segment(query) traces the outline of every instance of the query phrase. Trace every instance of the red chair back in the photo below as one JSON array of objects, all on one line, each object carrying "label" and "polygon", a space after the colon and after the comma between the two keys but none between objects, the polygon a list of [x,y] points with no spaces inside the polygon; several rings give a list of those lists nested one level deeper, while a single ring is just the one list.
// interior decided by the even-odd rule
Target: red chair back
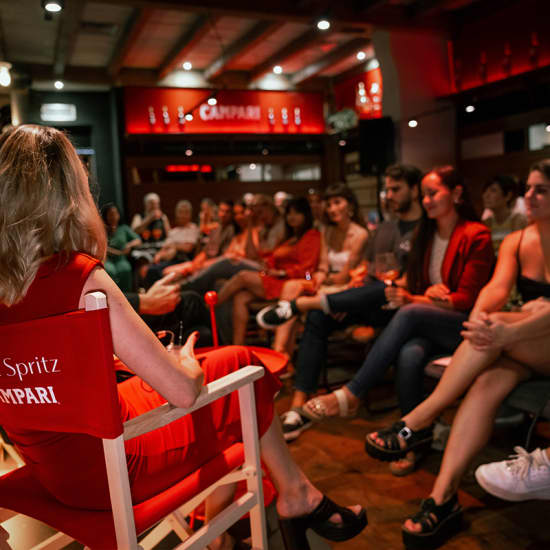
[{"label": "red chair back", "polygon": [[113,352],[108,313],[108,308],[94,311],[82,310],[15,324],[0,326],[0,424],[10,429],[22,429],[82,433],[102,438],[114,438],[122,433],[122,427],[113,364]]}]

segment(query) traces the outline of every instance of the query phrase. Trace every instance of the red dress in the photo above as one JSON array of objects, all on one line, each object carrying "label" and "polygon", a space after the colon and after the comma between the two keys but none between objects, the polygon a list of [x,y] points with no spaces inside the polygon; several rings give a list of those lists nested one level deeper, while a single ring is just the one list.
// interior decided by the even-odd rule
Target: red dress
[{"label": "red dress", "polygon": [[277,247],[265,260],[269,269],[286,270],[286,277],[282,278],[271,276],[261,271],[260,275],[266,299],[271,300],[279,298],[283,286],[286,280],[305,278],[307,272],[313,273],[316,269],[318,264],[320,253],[320,232],[316,229],[310,229],[295,243],[291,244],[289,239]]},{"label": "red dress", "polygon": [[[142,501],[175,483],[241,438],[238,396],[235,392],[163,428],[125,442],[132,495],[135,503]],[[10,426],[3,426],[39,481],[59,500],[67,505],[92,509],[110,509],[110,504],[101,440],[87,435],[10,430]],[[86,254],[76,253],[71,255],[68,264],[61,265],[57,256],[43,263],[23,300],[10,308],[0,303],[0,325],[38,318],[77,309],[83,285],[91,272],[100,262]],[[262,364],[253,352],[244,347],[232,346],[205,353],[200,360],[207,383],[248,364]],[[121,417],[125,421],[166,402],[159,394],[136,376],[118,385]],[[273,417],[273,397],[281,385],[266,368],[265,376],[255,383],[259,431],[263,435],[270,425]]]}]

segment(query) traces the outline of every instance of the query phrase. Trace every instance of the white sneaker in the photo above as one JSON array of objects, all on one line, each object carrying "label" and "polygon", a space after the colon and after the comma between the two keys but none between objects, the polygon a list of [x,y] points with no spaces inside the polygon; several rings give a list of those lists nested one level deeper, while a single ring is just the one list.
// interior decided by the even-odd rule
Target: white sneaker
[{"label": "white sneaker", "polygon": [[298,438],[303,431],[311,427],[313,423],[310,419],[300,414],[299,409],[294,408],[281,415],[282,427],[284,437],[286,441],[292,441]]},{"label": "white sneaker", "polygon": [[515,446],[514,450],[517,454],[511,455],[509,460],[480,465],[475,472],[476,480],[488,493],[508,501],[520,501],[534,499],[550,500],[550,468],[549,463],[542,450],[538,448],[529,453],[519,446]]}]

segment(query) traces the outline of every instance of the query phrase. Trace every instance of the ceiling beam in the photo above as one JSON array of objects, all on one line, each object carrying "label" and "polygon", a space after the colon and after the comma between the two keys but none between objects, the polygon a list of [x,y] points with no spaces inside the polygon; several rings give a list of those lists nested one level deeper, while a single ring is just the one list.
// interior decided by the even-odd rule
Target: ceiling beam
[{"label": "ceiling beam", "polygon": [[253,69],[250,74],[250,81],[251,83],[272,70],[275,65],[283,65],[285,61],[307,49],[317,42],[326,39],[329,35],[315,28],[307,31],[279,50]]},{"label": "ceiling beam", "polygon": [[412,19],[416,19],[422,17],[426,17],[436,15],[441,12],[442,8],[449,2],[445,0],[418,0],[406,8],[408,14]]},{"label": "ceiling beam", "polygon": [[209,80],[216,77],[224,71],[230,63],[233,63],[256,47],[260,42],[266,39],[273,34],[283,26],[284,22],[261,21],[256,24],[246,33],[235,41],[209,66],[204,71],[204,79]]},{"label": "ceiling beam", "polygon": [[[314,3],[318,10],[312,9],[310,3],[298,2],[294,0],[279,0],[275,2],[260,2],[256,0],[233,0],[229,2],[225,0],[187,0],[183,2],[179,0],[93,0],[97,3],[116,5],[147,6],[153,6],[157,9],[176,10],[199,13],[206,13],[262,20],[275,20],[287,22],[297,22],[311,24],[316,16],[320,15],[320,9],[318,3]],[[341,0],[337,2],[333,2],[330,7],[332,20],[347,26],[365,30],[371,28],[371,23],[358,19],[355,4],[356,0]]]},{"label": "ceiling beam", "polygon": [[60,15],[54,51],[53,70],[54,75],[60,77],[64,75],[65,68],[73,53],[78,34],[79,26],[86,1],[71,0],[67,0],[65,7]]},{"label": "ceiling beam", "polygon": [[215,25],[219,16],[198,15],[194,22],[182,35],[163,61],[158,70],[158,80],[162,79],[175,68],[175,67],[209,31],[211,27]]},{"label": "ceiling beam", "polygon": [[121,33],[113,50],[107,69],[107,70],[115,79],[122,67],[127,54],[137,42],[141,33],[146,25],[152,17],[153,9],[149,7],[139,7],[134,9],[127,21]]},{"label": "ceiling beam", "polygon": [[344,59],[354,54],[370,45],[371,41],[366,38],[356,38],[334,49],[326,55],[316,61],[293,74],[290,78],[291,84],[295,86],[308,80],[322,72],[328,68],[335,65]]}]

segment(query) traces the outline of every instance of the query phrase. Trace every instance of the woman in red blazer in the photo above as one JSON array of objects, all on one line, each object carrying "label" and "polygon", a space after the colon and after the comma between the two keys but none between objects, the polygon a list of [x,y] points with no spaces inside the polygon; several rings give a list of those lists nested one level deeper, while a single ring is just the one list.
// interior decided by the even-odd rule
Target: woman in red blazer
[{"label": "woman in red blazer", "polygon": [[[405,415],[423,400],[423,369],[429,357],[437,353],[446,354],[452,353],[460,343],[462,326],[481,289],[488,281],[493,267],[494,257],[490,233],[487,227],[475,220],[476,216],[459,177],[452,167],[433,168],[421,181],[422,200],[424,215],[417,228],[410,253],[406,277],[386,289],[386,296],[389,302],[399,309],[376,341],[358,372],[347,385],[333,393],[311,399],[303,408],[304,414],[313,420],[319,420],[326,416],[353,414],[357,410],[362,396],[379,381],[392,364],[396,369],[396,388],[401,410]],[[404,459],[391,464],[394,475],[403,475],[414,469],[416,458],[412,452]]]}]

